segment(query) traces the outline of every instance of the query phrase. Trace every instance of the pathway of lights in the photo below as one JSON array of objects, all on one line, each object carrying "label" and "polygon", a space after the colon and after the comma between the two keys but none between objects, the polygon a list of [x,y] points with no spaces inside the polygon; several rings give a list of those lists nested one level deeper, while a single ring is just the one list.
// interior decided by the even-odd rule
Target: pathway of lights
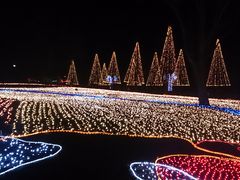
[{"label": "pathway of lights", "polygon": [[[179,169],[185,172],[198,179],[204,180],[213,179],[229,179],[233,180],[236,179],[236,180],[240,179],[240,161],[228,158],[200,155],[170,155],[172,156],[168,156],[157,159],[156,162],[157,163],[168,165]],[[156,172],[157,170],[157,174],[160,178],[169,177],[171,173],[171,172],[161,167],[157,167]]]},{"label": "pathway of lights", "polygon": [[47,143],[40,142],[26,141],[14,138],[4,136],[0,136],[0,175],[2,175],[19,167],[46,159],[56,155],[56,154],[60,152],[62,148],[60,145]]},{"label": "pathway of lights", "polygon": [[158,175],[156,170],[160,170],[161,169],[164,173],[164,171],[169,172],[164,174],[164,178],[162,179],[176,179],[183,180],[181,179],[193,180],[197,180],[197,179],[185,172],[172,166],[167,165],[163,164],[154,163],[148,162],[135,162],[130,164],[130,169],[132,173],[137,179],[142,180],[158,180]]},{"label": "pathway of lights", "polygon": [[[81,88],[76,89],[72,88],[15,88],[10,90],[1,88],[0,91],[0,98],[11,98],[21,101],[17,109],[13,122],[13,135],[28,135],[33,133],[37,133],[55,131],[62,131],[88,133],[99,133],[117,135],[123,135],[149,137],[177,137],[190,140],[194,142],[205,140],[219,140],[231,142],[239,142],[240,138],[240,133],[238,130],[240,123],[237,107],[236,114],[228,113],[209,108],[194,106],[175,104],[180,103],[186,104],[193,103],[197,100],[191,97],[177,96],[150,95],[145,94],[145,96],[139,93],[120,92],[105,90]],[[231,100],[228,107],[231,107],[240,102]],[[219,100],[220,104],[226,105],[228,101],[224,100]],[[217,105],[218,101],[216,99],[212,101]]]}]

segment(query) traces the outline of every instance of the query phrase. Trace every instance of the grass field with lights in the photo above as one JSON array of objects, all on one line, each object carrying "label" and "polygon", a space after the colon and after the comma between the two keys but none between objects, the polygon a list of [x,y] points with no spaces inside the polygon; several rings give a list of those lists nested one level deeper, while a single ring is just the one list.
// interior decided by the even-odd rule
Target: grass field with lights
[{"label": "grass field with lights", "polygon": [[[240,101],[227,99],[209,99],[211,106],[199,106],[197,97],[165,95],[116,91],[97,89],[63,87],[37,87],[33,88],[0,88],[0,113],[2,133],[8,135],[20,138],[48,137],[53,133],[59,133],[58,137],[65,137],[67,133],[79,133],[83,135],[74,136],[74,139],[92,139],[100,139],[104,137],[108,137],[110,142],[114,143],[114,139],[120,143],[126,142],[126,139],[142,139],[145,141],[158,141],[164,145],[164,140],[167,145],[170,141],[189,144],[175,150],[174,152],[170,149],[176,145],[171,145],[163,151],[158,147],[159,150],[154,149],[155,155],[155,160],[149,157],[145,160],[160,162],[173,166],[176,158],[172,160],[167,156],[185,152],[189,157],[182,156],[179,160],[185,159],[189,158],[188,166],[190,166],[195,157],[189,155],[209,155],[233,159],[229,166],[237,171],[239,151],[237,147],[233,150],[229,147],[224,150],[221,145],[215,145],[212,147],[207,142],[218,142],[230,145],[239,143],[240,139],[240,133],[239,129],[240,121]],[[143,161],[141,154],[135,159],[131,159],[136,156],[132,154],[127,156],[127,166],[134,161]],[[154,177],[167,176],[166,169],[157,168]],[[147,177],[139,170],[139,166],[137,169],[140,174],[134,173],[138,178],[142,177]],[[203,172],[195,175],[201,177],[208,178]],[[180,169],[184,171],[179,161],[175,163]],[[179,176],[179,171],[176,171],[172,174]],[[216,159],[216,164],[224,161]],[[125,144],[119,150],[124,151]],[[135,145],[129,152],[133,153]],[[191,150],[185,151],[189,145]],[[104,147],[100,150],[99,152],[103,153]],[[203,156],[203,161],[206,162],[206,157]],[[101,146],[101,143],[97,142],[95,143]],[[151,144],[148,150],[154,146]],[[148,157],[144,153],[142,157]],[[190,177],[192,176],[190,169],[189,171]],[[148,175],[151,179],[154,176]],[[214,161],[209,157],[209,161]],[[104,153],[106,158],[109,156]],[[147,146],[142,148],[146,150]]]}]

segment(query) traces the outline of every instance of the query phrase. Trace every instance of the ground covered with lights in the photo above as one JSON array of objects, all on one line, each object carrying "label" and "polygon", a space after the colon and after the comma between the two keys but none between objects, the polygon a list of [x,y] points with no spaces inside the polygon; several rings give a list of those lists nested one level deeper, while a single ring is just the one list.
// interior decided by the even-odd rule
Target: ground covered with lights
[{"label": "ground covered with lights", "polygon": [[[57,166],[50,166],[62,177],[67,174],[73,177],[75,171],[85,177],[89,173],[88,179],[95,179],[93,174],[99,174],[95,178],[99,177],[107,179],[155,179],[160,178],[165,179],[169,178],[180,179],[207,179],[211,177],[237,178],[239,169],[239,149],[238,145],[240,138],[239,126],[240,122],[240,100],[210,99],[211,106],[197,106],[198,99],[194,97],[161,95],[125,92],[82,88],[0,88],[0,114],[1,126],[3,134],[31,140],[55,143],[63,146],[63,151],[69,152],[55,159]],[[34,172],[42,169],[44,175],[44,169],[40,168],[41,163],[52,163],[41,161],[29,167]],[[14,177],[15,173],[23,178],[24,169],[18,172],[7,173],[5,177]],[[47,168],[46,173],[51,174]],[[57,171],[56,167],[58,168],[63,171]],[[227,173],[224,169],[230,169]],[[67,162],[63,164],[60,160]],[[77,170],[78,166],[82,171]],[[75,134],[80,132],[82,135]]]}]

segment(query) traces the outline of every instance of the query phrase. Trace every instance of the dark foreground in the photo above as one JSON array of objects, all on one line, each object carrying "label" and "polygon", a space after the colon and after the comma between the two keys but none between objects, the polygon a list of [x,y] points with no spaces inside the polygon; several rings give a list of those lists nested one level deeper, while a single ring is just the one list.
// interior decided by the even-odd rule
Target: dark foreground
[{"label": "dark foreground", "polygon": [[0,179],[15,180],[30,180],[43,179],[47,180],[64,179],[72,180],[70,179],[90,180],[94,179],[103,180],[132,180],[136,179],[132,175],[129,169],[130,163],[136,161],[149,161],[154,162],[157,157],[172,154],[204,154],[195,148],[188,142],[180,139],[170,138],[155,139],[141,138],[131,138],[123,136],[86,135],[61,133],[54,133],[52,134],[45,134],[28,137],[23,139],[27,140],[40,141],[59,144],[63,147],[63,150],[55,157],[32,164],[21,167],[0,177]]}]

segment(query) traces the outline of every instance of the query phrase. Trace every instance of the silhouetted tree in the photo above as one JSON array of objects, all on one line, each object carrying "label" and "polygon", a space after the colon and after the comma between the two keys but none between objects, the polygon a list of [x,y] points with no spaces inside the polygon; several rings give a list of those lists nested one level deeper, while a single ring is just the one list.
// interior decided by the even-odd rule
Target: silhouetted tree
[{"label": "silhouetted tree", "polygon": [[224,24],[223,21],[232,21],[222,17],[227,17],[226,15],[230,1],[228,0],[223,0],[217,1],[213,0],[209,1],[205,0],[186,0],[182,1],[176,0],[166,0],[171,9],[173,14],[177,18],[177,22],[180,27],[182,37],[183,41],[183,48],[188,61],[189,62],[194,76],[194,80],[198,93],[199,100],[199,104],[204,105],[209,105],[208,95],[206,87],[206,83],[208,72],[208,68],[215,46],[215,42],[218,36],[220,25]]}]

